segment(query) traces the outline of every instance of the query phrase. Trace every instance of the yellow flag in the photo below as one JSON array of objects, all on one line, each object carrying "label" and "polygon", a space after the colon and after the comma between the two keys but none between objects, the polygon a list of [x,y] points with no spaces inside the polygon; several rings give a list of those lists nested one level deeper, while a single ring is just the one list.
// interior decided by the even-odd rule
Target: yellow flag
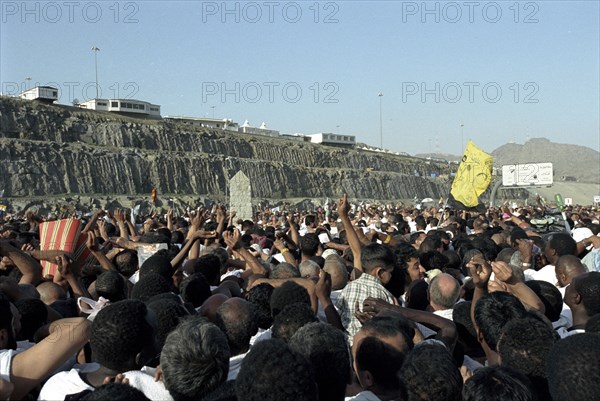
[{"label": "yellow flag", "polygon": [[478,203],[478,198],[488,187],[491,181],[493,160],[492,156],[479,149],[473,142],[469,140],[454,180],[451,189],[451,193],[455,200],[467,207],[475,207]]}]

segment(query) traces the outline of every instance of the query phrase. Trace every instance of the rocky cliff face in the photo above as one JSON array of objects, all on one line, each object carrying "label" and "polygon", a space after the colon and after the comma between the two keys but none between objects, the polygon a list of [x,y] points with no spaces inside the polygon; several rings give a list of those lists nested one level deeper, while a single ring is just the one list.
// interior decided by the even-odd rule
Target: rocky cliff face
[{"label": "rocky cliff face", "polygon": [[429,174],[448,175],[450,166],[420,159],[324,146],[283,139],[239,134],[193,127],[161,121],[148,121],[56,105],[49,105],[0,97],[0,189],[4,189],[5,197],[24,197],[67,194],[139,195],[149,193],[155,184],[160,194],[224,196],[229,179],[240,169],[251,179],[253,198],[301,198],[336,197],[345,191],[351,198],[393,200],[444,196],[449,189],[449,180],[431,179]]}]

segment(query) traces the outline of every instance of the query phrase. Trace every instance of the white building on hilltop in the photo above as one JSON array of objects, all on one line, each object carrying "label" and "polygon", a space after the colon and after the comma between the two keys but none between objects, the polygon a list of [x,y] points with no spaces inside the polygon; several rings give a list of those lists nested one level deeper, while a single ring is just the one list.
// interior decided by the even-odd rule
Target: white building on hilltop
[{"label": "white building on hilltop", "polygon": [[35,100],[47,102],[52,103],[58,100],[58,89],[53,87],[47,86],[36,86],[36,87],[26,90],[19,94],[18,97],[22,99],[29,100]]},{"label": "white building on hilltop", "polygon": [[231,119],[224,118],[226,119],[203,118],[180,116],[165,116],[164,119],[175,122],[199,127],[216,128],[237,132],[239,128],[239,125]]},{"label": "white building on hilltop", "polygon": [[273,130],[268,129],[266,124],[264,121],[259,128],[251,127],[248,120],[245,120],[244,124],[239,127],[238,132],[249,134],[261,135],[266,136],[275,137],[279,137],[280,135],[279,131]]},{"label": "white building on hilltop", "polygon": [[317,143],[326,145],[347,146],[355,146],[356,142],[355,136],[349,135],[342,135],[330,133],[319,133],[317,134],[308,135],[311,139],[311,143]]},{"label": "white building on hilltop", "polygon": [[86,101],[82,102],[77,105],[78,107],[92,110],[113,112],[136,117],[159,119],[161,118],[160,111],[160,106],[143,101],[131,99],[91,99]]}]

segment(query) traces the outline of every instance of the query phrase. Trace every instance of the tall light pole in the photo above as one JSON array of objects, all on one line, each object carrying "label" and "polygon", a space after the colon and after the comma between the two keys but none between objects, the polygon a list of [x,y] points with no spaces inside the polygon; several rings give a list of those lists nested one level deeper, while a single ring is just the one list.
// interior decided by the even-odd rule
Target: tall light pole
[{"label": "tall light pole", "polygon": [[101,50],[95,46],[94,46],[90,49],[94,52],[95,64],[95,69],[96,89],[96,99],[100,98],[99,97],[98,75],[97,60],[97,52]]},{"label": "tall light pole", "polygon": [[460,125],[461,131],[461,149],[459,155],[459,156],[463,156],[462,155],[464,151],[464,141],[463,132],[464,124],[461,123]]},{"label": "tall light pole", "polygon": [[212,107],[211,105],[212,113],[212,117],[214,120],[215,116],[215,107],[217,107],[213,105]]},{"label": "tall light pole", "polygon": [[31,77],[27,77],[25,78],[26,82],[26,85],[25,90],[28,90],[29,88],[29,83],[32,79]]},{"label": "tall light pole", "polygon": [[378,95],[380,100],[380,106],[379,104],[380,112],[380,148],[383,149],[383,142],[382,123],[382,100],[383,94],[381,91]]}]

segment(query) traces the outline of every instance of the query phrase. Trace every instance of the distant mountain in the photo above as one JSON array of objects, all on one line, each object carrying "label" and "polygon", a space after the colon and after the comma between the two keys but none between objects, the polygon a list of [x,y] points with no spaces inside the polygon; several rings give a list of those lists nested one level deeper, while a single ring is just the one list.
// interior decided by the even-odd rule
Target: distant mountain
[{"label": "distant mountain", "polygon": [[535,163],[549,162],[553,163],[554,181],[560,181],[563,176],[575,177],[576,180],[581,182],[600,183],[600,152],[584,146],[568,144],[561,144],[552,142],[544,138],[533,138],[523,144],[509,143],[501,146],[491,153],[494,158],[494,164],[498,167],[508,164]]}]

